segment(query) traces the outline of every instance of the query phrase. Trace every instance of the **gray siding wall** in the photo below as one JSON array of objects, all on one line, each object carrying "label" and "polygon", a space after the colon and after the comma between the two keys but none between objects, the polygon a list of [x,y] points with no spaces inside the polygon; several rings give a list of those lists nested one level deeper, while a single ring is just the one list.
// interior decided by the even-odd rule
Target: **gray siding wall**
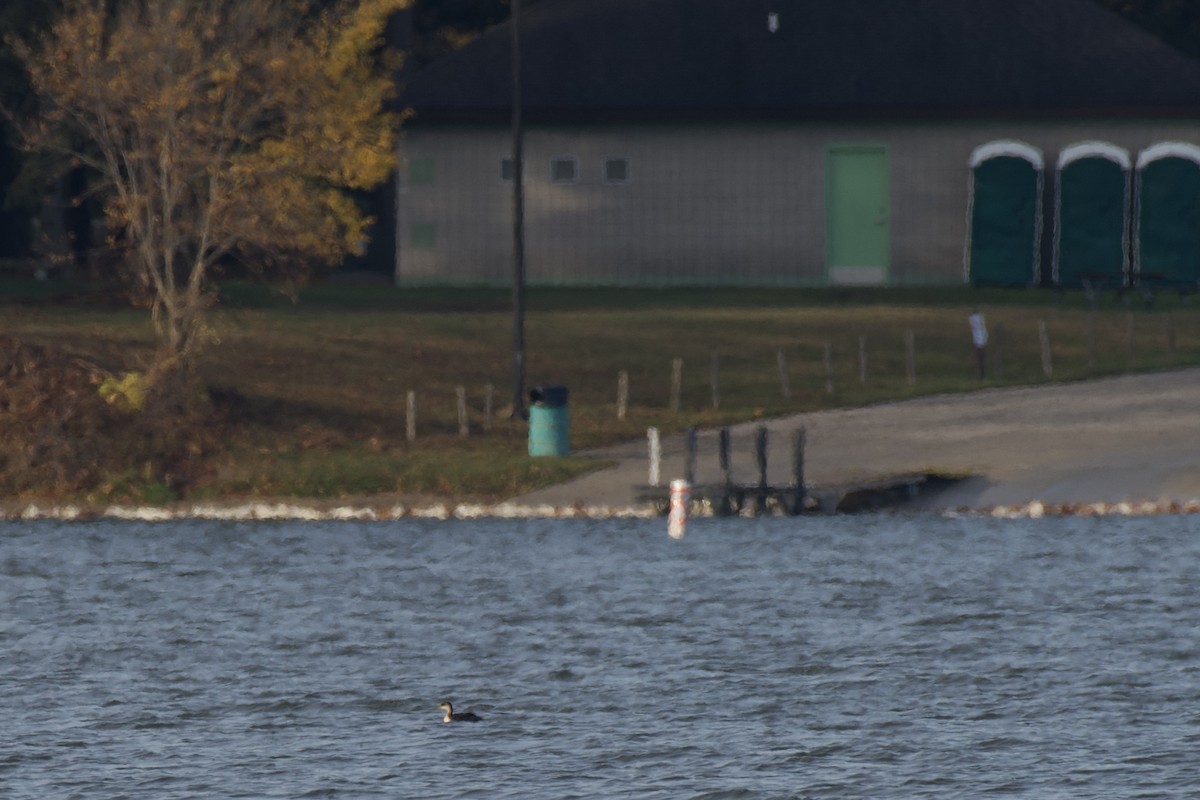
[{"label": "gray siding wall", "polygon": [[[1200,122],[1069,121],[866,125],[750,125],[589,127],[528,130],[525,142],[526,234],[527,279],[531,284],[702,285],[821,285],[827,282],[824,168],[829,147],[862,144],[886,146],[890,164],[890,258],[886,281],[894,285],[962,282],[968,208],[968,160],[975,147],[997,139],[1017,139],[1041,149],[1052,174],[1059,150],[1081,141],[1102,140],[1136,152],[1162,140],[1200,143]],[[402,141],[398,207],[396,281],[401,284],[509,284],[512,272],[512,184],[501,180],[501,161],[512,152],[507,128],[410,128]],[[577,158],[578,177],[571,183],[550,180],[551,159],[562,156]],[[604,180],[605,159],[628,159],[629,181],[614,185]]]}]

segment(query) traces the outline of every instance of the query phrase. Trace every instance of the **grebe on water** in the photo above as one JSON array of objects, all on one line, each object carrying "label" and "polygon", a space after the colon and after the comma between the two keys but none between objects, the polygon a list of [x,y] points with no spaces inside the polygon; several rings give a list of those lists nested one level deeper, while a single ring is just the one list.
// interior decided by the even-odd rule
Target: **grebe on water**
[{"label": "grebe on water", "polygon": [[443,719],[443,723],[458,722],[474,722],[481,721],[482,718],[469,711],[457,713],[453,711],[453,707],[449,700],[440,704],[438,708],[445,712]]}]

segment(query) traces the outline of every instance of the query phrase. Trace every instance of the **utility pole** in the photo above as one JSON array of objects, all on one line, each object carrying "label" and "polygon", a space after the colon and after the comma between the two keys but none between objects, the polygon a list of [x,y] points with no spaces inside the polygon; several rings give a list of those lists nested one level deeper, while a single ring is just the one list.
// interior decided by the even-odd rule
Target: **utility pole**
[{"label": "utility pole", "polygon": [[520,34],[521,20],[521,0],[511,0],[511,16],[512,46],[511,57],[512,79],[513,199],[513,275],[512,294],[513,316],[513,388],[512,419],[524,419],[526,414],[524,404],[525,358],[524,324],[525,302],[523,147]]}]

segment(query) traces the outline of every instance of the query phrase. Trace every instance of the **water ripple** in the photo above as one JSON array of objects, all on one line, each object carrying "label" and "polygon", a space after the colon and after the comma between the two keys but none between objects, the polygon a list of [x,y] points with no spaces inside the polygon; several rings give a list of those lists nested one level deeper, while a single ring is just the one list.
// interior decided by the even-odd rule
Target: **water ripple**
[{"label": "water ripple", "polygon": [[[0,749],[4,797],[185,797],[658,798],[1053,797],[1185,797],[1199,784],[1200,690],[1200,544],[1189,517],[1017,520],[940,520],[882,516],[791,520],[696,520],[684,542],[669,540],[659,520],[405,521],[381,523],[0,522],[0,705],[8,746]],[[436,704],[446,698],[485,717],[482,723],[443,725]]]}]

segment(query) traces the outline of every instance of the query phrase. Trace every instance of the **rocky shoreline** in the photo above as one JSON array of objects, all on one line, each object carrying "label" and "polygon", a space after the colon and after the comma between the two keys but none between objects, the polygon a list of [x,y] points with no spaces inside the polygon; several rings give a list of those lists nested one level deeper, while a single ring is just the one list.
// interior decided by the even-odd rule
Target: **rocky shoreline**
[{"label": "rocky shoreline", "polygon": [[[32,520],[87,521],[104,519],[147,522],[166,522],[182,520],[261,521],[358,521],[369,522],[414,519],[437,520],[524,519],[606,519],[627,518],[646,519],[662,516],[653,506],[577,506],[528,505],[506,502],[494,504],[438,503],[423,505],[312,505],[301,502],[250,502],[230,505],[210,504],[183,505],[171,507],[116,505],[100,507],[30,504],[22,508],[0,511],[0,520]],[[963,507],[929,512],[915,511],[904,505],[864,513],[929,513],[949,517],[989,517],[1001,519],[1032,519],[1069,516],[1089,517],[1200,514],[1200,500],[1185,502],[1046,503],[1034,500],[1027,503],[976,508]],[[694,517],[714,517],[712,508],[699,507],[691,512]],[[784,516],[779,512],[769,512],[763,516]],[[809,515],[794,517],[799,522]]]}]

